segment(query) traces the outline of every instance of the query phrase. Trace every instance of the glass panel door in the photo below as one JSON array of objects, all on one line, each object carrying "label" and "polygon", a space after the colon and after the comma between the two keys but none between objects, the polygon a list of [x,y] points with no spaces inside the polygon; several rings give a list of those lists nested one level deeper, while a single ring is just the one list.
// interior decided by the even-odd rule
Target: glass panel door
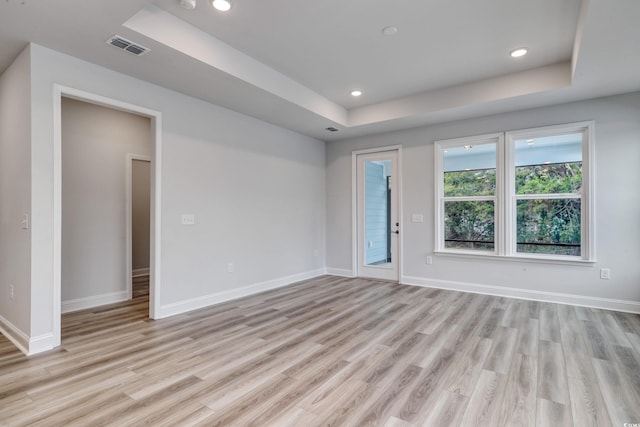
[{"label": "glass panel door", "polygon": [[357,172],[358,198],[357,202],[358,218],[358,275],[391,280],[398,280],[397,256],[400,227],[398,212],[397,182],[396,181],[398,151],[386,151],[384,152],[358,155]]}]

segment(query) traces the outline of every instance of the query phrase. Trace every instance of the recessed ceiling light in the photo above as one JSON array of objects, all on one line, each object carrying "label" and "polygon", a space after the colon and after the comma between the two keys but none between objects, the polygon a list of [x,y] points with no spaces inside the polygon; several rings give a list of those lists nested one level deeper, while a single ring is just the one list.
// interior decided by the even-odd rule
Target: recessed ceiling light
[{"label": "recessed ceiling light", "polygon": [[382,29],[382,34],[386,36],[392,36],[397,34],[398,32],[398,28],[394,26],[388,26]]},{"label": "recessed ceiling light", "polygon": [[221,11],[227,11],[231,9],[231,4],[230,0],[212,0],[211,2],[213,7],[218,10]]},{"label": "recessed ceiling light", "polygon": [[354,90],[350,92],[351,95],[355,97],[358,97],[362,95],[362,91],[358,90]]},{"label": "recessed ceiling light", "polygon": [[510,52],[510,56],[514,58],[518,58],[523,56],[527,54],[528,50],[527,48],[519,48]]}]

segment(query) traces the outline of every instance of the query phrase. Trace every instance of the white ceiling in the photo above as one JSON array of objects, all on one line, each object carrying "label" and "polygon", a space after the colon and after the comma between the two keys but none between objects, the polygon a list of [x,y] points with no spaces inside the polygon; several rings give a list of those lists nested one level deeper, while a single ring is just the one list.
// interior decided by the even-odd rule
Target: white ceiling
[{"label": "white ceiling", "polygon": [[[74,56],[324,140],[335,139],[631,91],[640,90],[640,2],[636,0],[394,0],[334,0],[312,1],[290,0],[234,0],[233,8],[226,15],[214,10],[206,0],[199,0],[195,11],[182,10],[177,0],[137,0],[98,2],[82,0],[0,0],[0,71],[5,69],[30,41]],[[150,53],[138,58],[109,46],[103,42],[115,33],[152,49]],[[529,47],[529,55],[519,59],[509,58],[508,51],[521,46]],[[399,29],[396,36],[382,36],[382,28],[392,25]],[[352,88],[365,92],[359,99],[348,95]],[[324,128],[334,125],[340,132],[329,133]]]}]

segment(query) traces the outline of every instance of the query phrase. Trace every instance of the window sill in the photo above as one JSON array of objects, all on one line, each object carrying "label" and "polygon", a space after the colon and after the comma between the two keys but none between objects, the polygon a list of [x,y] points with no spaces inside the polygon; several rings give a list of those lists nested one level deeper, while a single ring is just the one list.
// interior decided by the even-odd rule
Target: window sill
[{"label": "window sill", "polygon": [[462,258],[480,260],[485,260],[487,259],[511,262],[524,262],[548,264],[570,265],[590,267],[596,264],[596,260],[588,260],[566,256],[567,257],[559,256],[555,257],[528,255],[522,255],[500,256],[494,254],[473,252],[451,251],[434,251],[434,255],[439,256],[450,256],[453,258]]}]

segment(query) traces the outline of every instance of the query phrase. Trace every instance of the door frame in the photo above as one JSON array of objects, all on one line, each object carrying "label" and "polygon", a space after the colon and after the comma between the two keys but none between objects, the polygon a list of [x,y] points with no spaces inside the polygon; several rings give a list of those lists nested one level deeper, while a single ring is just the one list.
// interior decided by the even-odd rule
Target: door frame
[{"label": "door frame", "polygon": [[398,264],[398,283],[403,276],[402,250],[403,234],[404,227],[403,222],[402,173],[402,145],[393,145],[367,149],[356,150],[352,151],[352,275],[359,278],[358,255],[358,199],[357,176],[358,175],[357,164],[358,156],[361,155],[396,151],[398,158],[398,165],[396,174],[397,186],[398,216],[400,224],[398,238],[398,252],[396,256]]},{"label": "door frame", "polygon": [[[132,218],[133,214],[133,161],[141,161],[148,162],[152,165],[151,157],[149,156],[128,153],[126,156],[126,213],[126,268],[127,292],[129,296],[129,300],[133,298],[133,265],[132,261],[133,247],[133,222]],[[149,265],[149,270],[152,268]],[[151,253],[149,258],[151,260]],[[150,251],[152,249],[150,245]]]},{"label": "door frame", "polygon": [[151,171],[150,242],[149,317],[155,320],[160,313],[161,269],[161,188],[162,167],[161,156],[162,113],[158,111],[55,83],[53,87],[53,217],[53,299],[52,313],[53,317],[52,346],[57,348],[61,343],[61,284],[62,248],[61,244],[62,232],[62,98],[65,97],[149,118],[151,127]]}]

